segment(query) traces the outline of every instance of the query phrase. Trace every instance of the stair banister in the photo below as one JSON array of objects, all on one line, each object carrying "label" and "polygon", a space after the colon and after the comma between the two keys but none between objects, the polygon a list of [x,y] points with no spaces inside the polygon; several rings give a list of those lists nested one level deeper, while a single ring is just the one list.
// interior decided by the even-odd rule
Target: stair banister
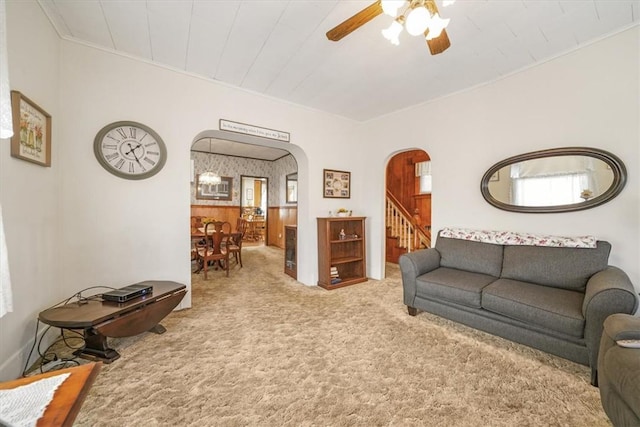
[{"label": "stair banister", "polygon": [[391,192],[387,189],[386,218],[386,225],[390,230],[391,235],[398,238],[400,247],[406,248],[409,252],[421,247],[430,247],[431,244],[430,237],[420,226],[419,222],[415,219],[413,215],[408,212]]}]

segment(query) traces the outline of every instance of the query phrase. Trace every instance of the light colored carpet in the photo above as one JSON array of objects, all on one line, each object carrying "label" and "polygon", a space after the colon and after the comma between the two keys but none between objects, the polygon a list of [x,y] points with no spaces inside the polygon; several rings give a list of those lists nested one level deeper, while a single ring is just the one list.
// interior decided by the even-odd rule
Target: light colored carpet
[{"label": "light colored carpet", "polygon": [[398,267],[389,263],[387,280],[367,282],[331,291],[302,285],[283,274],[282,251],[268,246],[244,249],[244,268],[233,267],[229,278],[215,270],[206,281],[194,274],[193,308],[172,313],[161,323],[168,329],[164,335],[145,333],[132,338],[109,340],[122,358],[103,367],[76,421],[76,426],[592,426],[610,426],[601,406],[598,389],[589,384],[589,368],[426,314],[410,318],[402,301],[402,289]]}]

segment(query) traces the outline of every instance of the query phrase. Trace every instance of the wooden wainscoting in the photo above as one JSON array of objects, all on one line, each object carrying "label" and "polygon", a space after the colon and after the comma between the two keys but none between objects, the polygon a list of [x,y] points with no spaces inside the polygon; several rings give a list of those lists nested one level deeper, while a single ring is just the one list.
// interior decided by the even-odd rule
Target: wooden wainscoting
[{"label": "wooden wainscoting", "polygon": [[284,225],[297,225],[297,206],[280,206],[278,207],[268,207],[267,224],[268,235],[267,238],[267,244],[275,246],[284,249],[285,245],[285,238]]},{"label": "wooden wainscoting", "polygon": [[[267,215],[267,229],[266,244],[275,246],[284,249],[284,225],[297,225],[297,206],[281,206],[277,207],[269,207]],[[240,206],[191,205],[191,217],[204,217],[213,218],[219,221],[227,221],[235,228],[237,219],[240,215]]]},{"label": "wooden wainscoting", "polygon": [[233,206],[198,205],[191,205],[191,216],[213,218],[218,221],[226,221],[230,223],[233,229],[235,229],[237,220],[240,216],[240,206],[237,205]]}]

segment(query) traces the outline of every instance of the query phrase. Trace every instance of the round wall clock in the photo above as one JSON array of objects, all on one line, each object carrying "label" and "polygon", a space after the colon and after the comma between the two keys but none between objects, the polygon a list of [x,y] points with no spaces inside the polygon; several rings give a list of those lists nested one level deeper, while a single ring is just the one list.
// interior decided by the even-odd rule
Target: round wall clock
[{"label": "round wall clock", "polygon": [[99,163],[109,172],[121,178],[138,180],[148,178],[159,172],[166,162],[167,154],[165,144],[158,134],[146,125],[131,121],[119,121],[107,125],[100,130],[94,139],[94,153]]}]

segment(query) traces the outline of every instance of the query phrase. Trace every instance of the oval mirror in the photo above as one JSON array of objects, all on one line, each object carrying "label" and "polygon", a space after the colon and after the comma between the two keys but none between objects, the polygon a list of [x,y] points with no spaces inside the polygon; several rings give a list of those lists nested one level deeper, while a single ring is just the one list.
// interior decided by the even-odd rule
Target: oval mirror
[{"label": "oval mirror", "polygon": [[546,213],[576,211],[591,208],[607,202],[620,193],[626,183],[626,169],[622,161],[614,155],[603,150],[583,147],[567,147],[537,151],[515,156],[496,163],[484,175],[481,182],[481,192],[486,201],[497,208],[509,211],[531,213]]}]

